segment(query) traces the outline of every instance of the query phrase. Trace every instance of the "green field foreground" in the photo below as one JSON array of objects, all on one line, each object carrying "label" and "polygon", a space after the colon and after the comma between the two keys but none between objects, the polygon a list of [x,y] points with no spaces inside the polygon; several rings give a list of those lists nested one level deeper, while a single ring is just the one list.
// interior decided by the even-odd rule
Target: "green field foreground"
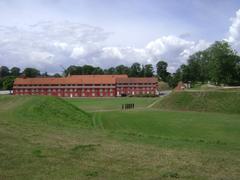
[{"label": "green field foreground", "polygon": [[[167,111],[156,108],[146,108],[151,104],[155,102],[159,103],[165,100],[156,98],[118,98],[114,99],[109,98],[97,100],[84,98],[72,99],[63,99],[51,97],[29,96],[0,96],[0,179],[128,179],[240,179],[240,114],[196,112]],[[115,109],[120,109],[122,103],[136,103],[137,110],[120,111]],[[81,106],[86,112],[82,111]]]}]

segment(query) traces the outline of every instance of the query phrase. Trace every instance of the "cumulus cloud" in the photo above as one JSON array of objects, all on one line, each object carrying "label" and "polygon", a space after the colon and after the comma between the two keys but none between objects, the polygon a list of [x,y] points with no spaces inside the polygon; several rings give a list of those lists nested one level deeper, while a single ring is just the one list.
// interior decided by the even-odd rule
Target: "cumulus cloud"
[{"label": "cumulus cloud", "polygon": [[197,42],[191,41],[186,40],[182,38],[174,36],[165,36],[151,42],[146,46],[146,50],[154,63],[158,63],[156,62],[160,59],[162,59],[168,62],[169,66],[169,70],[173,71],[177,68],[183,63],[185,63],[188,57],[195,52],[202,50],[208,47],[209,43],[205,41],[201,40]]},{"label": "cumulus cloud", "polygon": [[121,64],[129,65],[135,62],[144,63],[151,63],[155,64],[158,60],[163,59],[169,63],[169,70],[173,71],[181,64],[185,62],[189,55],[199,50],[206,48],[209,44],[207,41],[190,41],[180,37],[172,36],[167,36],[161,37],[149,43],[143,48],[128,47],[106,46],[104,45],[104,41],[112,34],[107,32],[106,32],[101,28],[83,24],[67,22],[42,22],[37,24],[25,27],[8,27],[0,26],[0,65],[17,66],[23,67],[32,66],[38,68],[42,71],[56,72],[60,71],[60,65],[67,66],[74,64],[80,65],[87,64],[104,67],[104,68]]},{"label": "cumulus cloud", "polygon": [[230,27],[229,28],[229,35],[225,40],[232,44],[237,50],[240,50],[240,9],[236,12],[236,16],[232,18],[231,19],[232,23]]}]

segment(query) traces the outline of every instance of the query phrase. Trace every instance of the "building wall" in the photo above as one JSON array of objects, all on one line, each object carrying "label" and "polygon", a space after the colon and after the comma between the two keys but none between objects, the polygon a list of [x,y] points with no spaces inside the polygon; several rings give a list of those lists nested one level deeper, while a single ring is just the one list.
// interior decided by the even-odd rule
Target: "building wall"
[{"label": "building wall", "polygon": [[157,85],[156,83],[130,83],[126,84],[126,83],[124,84],[117,84],[117,96],[126,95],[132,95],[149,94],[156,95]]},{"label": "building wall", "polygon": [[23,85],[17,86],[15,85],[13,89],[13,94],[16,95],[47,95],[51,96],[70,97],[111,97],[125,95],[151,94],[156,95],[157,85],[157,83],[129,83],[125,84],[123,83],[121,84],[109,84],[95,85],[91,84],[87,85],[36,85]]},{"label": "building wall", "polygon": [[103,86],[99,86],[97,87],[92,85],[90,86],[64,86],[38,86],[14,86],[13,90],[13,94],[16,95],[47,95],[65,97],[111,97],[116,96],[116,86],[111,84],[108,85]]}]

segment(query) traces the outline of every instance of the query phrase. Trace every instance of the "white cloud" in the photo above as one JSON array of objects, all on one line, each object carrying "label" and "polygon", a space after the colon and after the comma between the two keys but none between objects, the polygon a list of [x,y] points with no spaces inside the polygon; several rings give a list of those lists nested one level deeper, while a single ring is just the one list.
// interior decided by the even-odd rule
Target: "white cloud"
[{"label": "white cloud", "polygon": [[208,47],[209,43],[205,41],[201,40],[197,42],[185,40],[185,39],[174,36],[165,36],[149,43],[146,47],[146,48],[147,53],[148,51],[149,57],[152,57],[152,62],[155,63],[160,59],[167,61],[169,65],[169,70],[172,71],[176,70],[182,63],[185,63],[188,57],[195,52],[202,50]]},{"label": "white cloud", "polygon": [[235,49],[240,50],[240,9],[236,12],[236,16],[233,18],[231,18],[232,23],[230,27],[229,28],[229,35],[225,40],[232,44],[234,48],[237,48]]},{"label": "white cloud", "polygon": [[65,22],[56,23],[56,22],[42,22],[31,26],[19,28],[20,27],[6,27],[0,26],[0,63],[1,65],[26,67],[31,66],[38,68],[42,71],[56,72],[61,70],[60,65],[68,66],[72,64],[80,65],[89,64],[103,67],[104,68],[121,64],[130,65],[134,62],[138,62],[143,64],[147,63],[151,63],[155,64],[158,60],[162,59],[168,62],[169,66],[169,70],[173,71],[181,64],[185,62],[188,56],[197,51],[205,48],[210,44],[204,41],[189,41],[179,37],[173,36],[167,36],[161,37],[147,44],[146,47],[141,48],[129,47],[105,46],[104,41],[109,37],[110,33],[105,32],[102,28],[77,23]]},{"label": "white cloud", "polygon": [[76,59],[77,59],[85,55],[86,52],[84,48],[82,47],[75,47],[75,49],[74,47],[70,56],[71,58]]}]

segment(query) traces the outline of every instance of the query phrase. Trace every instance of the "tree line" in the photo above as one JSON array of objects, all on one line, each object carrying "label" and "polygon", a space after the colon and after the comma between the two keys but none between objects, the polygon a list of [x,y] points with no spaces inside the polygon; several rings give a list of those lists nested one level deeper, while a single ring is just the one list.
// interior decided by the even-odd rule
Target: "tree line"
[{"label": "tree line", "polygon": [[156,77],[160,80],[165,82],[169,84],[169,86],[173,88],[176,87],[179,81],[192,84],[197,83],[207,83],[209,82],[218,85],[224,84],[225,85],[240,85],[240,57],[234,49],[225,41],[217,41],[208,48],[202,51],[199,51],[191,55],[188,59],[186,64],[182,64],[173,74],[167,71],[168,64],[164,60],[160,60],[156,65],[156,73],[154,70],[154,66],[151,64],[140,65],[142,64],[135,62],[131,66],[119,65],[115,67],[111,67],[106,69],[102,69],[101,67],[95,67],[90,65],[86,65],[80,66],[72,65],[67,68],[61,73],[50,75],[46,72],[42,73],[37,69],[33,68],[25,68],[22,72],[19,67],[15,67],[9,68],[5,66],[0,66],[0,89],[11,89],[15,78],[20,76],[27,77],[59,77],[71,75],[85,75],[110,74],[108,75],[117,74],[126,74],[130,77]]},{"label": "tree line", "polygon": [[226,85],[235,86],[240,85],[240,57],[237,52],[230,46],[228,42],[224,41],[217,41],[208,48],[202,51],[199,51],[193,54],[188,58],[187,63],[182,65],[177,69],[175,73],[171,74],[166,72],[166,70],[164,76],[160,76],[164,81],[168,82],[171,87],[175,87],[180,80],[185,83],[189,83],[193,84],[198,83],[210,83],[216,85]]}]

